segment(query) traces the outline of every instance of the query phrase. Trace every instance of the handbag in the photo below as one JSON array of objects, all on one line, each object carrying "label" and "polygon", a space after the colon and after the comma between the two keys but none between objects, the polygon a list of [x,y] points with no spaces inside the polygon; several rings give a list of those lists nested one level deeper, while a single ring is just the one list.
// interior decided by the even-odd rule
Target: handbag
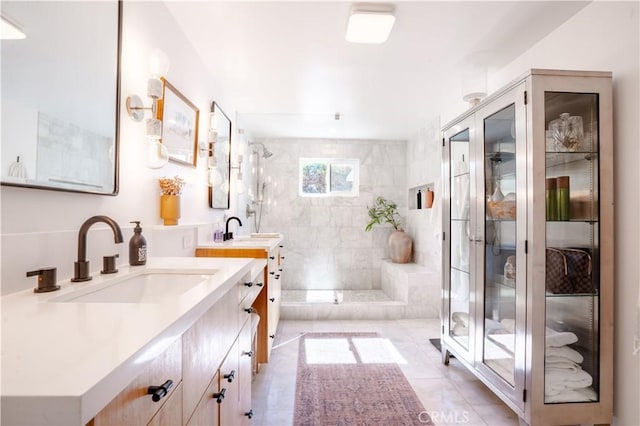
[{"label": "handbag", "polygon": [[588,250],[567,248],[560,249],[551,247],[546,249],[546,290],[551,293],[556,294],[593,293],[591,256]]}]

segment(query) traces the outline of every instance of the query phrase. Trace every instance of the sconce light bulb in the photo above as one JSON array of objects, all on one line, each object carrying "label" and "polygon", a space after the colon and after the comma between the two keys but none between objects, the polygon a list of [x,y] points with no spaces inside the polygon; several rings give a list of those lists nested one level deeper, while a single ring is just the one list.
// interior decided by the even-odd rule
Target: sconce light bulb
[{"label": "sconce light bulb", "polygon": [[158,79],[163,76],[167,74],[170,66],[170,62],[169,58],[165,52],[158,48],[155,48],[150,51],[149,58],[149,74],[154,78]]},{"label": "sconce light bulb", "polygon": [[169,157],[167,149],[164,145],[157,141],[150,141],[148,144],[148,152],[147,167],[154,169],[161,168],[168,163]]},{"label": "sconce light bulb", "polygon": [[145,128],[147,137],[152,140],[160,140],[162,133],[162,122],[159,120],[154,118],[150,118],[145,121]]}]

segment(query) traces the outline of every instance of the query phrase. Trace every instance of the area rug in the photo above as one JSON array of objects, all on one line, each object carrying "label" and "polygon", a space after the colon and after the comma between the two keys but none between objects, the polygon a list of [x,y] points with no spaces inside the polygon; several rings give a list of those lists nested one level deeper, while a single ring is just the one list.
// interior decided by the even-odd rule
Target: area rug
[{"label": "area rug", "polygon": [[389,340],[379,338],[378,333],[307,333],[300,339],[296,385],[294,426],[345,426],[350,425],[371,426],[432,425],[432,421],[396,362],[399,355]]}]

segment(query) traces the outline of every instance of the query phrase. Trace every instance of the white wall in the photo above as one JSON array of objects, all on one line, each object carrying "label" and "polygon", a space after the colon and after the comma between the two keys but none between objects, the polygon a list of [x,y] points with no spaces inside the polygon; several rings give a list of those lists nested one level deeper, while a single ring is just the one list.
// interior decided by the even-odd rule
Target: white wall
[{"label": "white wall", "polygon": [[639,130],[640,102],[639,83],[640,79],[639,64],[640,59],[639,2],[593,2],[498,73],[490,76],[489,81],[490,93],[530,68],[545,68],[613,71],[614,127],[615,243],[615,305],[614,415],[616,424],[627,425],[640,425],[639,398],[639,357],[633,355],[633,339],[637,329],[638,320],[639,251],[640,229],[638,220],[640,175],[638,166],[640,158],[639,146],[640,134]]},{"label": "white wall", "polygon": [[[128,262],[128,240],[132,234],[130,220],[142,220],[143,233],[148,238],[150,255],[192,255],[197,236],[209,238],[208,226],[193,227],[185,225],[215,223],[226,211],[208,209],[206,159],[199,159],[196,169],[170,163],[160,170],[153,170],[146,167],[147,146],[143,123],[136,123],[128,118],[124,104],[127,94],[145,95],[148,68],[147,61],[149,52],[156,47],[162,49],[170,58],[171,66],[166,77],[180,92],[197,105],[201,113],[199,133],[201,140],[206,140],[207,114],[211,101],[215,100],[233,121],[235,114],[233,99],[224,90],[224,86],[209,75],[201,61],[162,3],[158,2],[124,2],[121,78],[120,145],[120,193],[114,197],[7,187],[1,187],[2,257],[2,293],[35,287],[35,279],[25,277],[25,272],[45,266],[58,267],[58,279],[70,278],[76,257],[77,231],[82,223],[91,216],[99,214],[110,216],[120,224],[124,232],[125,244],[114,245],[111,231],[101,225],[95,225],[88,239],[88,258],[94,271],[100,271],[102,264],[102,256],[119,252],[121,265]],[[159,214],[159,196],[158,177],[177,175],[186,179],[187,184],[182,197],[180,227],[173,229],[164,229]],[[232,209],[226,213],[235,212],[236,197],[232,195]]]}]

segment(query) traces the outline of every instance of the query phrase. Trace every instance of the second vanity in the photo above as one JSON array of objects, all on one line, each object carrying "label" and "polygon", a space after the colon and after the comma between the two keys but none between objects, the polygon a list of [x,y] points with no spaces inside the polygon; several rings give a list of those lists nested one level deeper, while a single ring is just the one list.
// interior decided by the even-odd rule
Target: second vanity
[{"label": "second vanity", "polygon": [[264,272],[267,265],[266,259],[238,258],[151,258],[145,266],[122,268],[116,275],[95,275],[93,280],[83,283],[60,282],[61,291],[37,294],[27,290],[2,297],[2,425],[196,424],[245,424],[251,416],[252,332],[256,322],[253,306],[264,293]]}]

